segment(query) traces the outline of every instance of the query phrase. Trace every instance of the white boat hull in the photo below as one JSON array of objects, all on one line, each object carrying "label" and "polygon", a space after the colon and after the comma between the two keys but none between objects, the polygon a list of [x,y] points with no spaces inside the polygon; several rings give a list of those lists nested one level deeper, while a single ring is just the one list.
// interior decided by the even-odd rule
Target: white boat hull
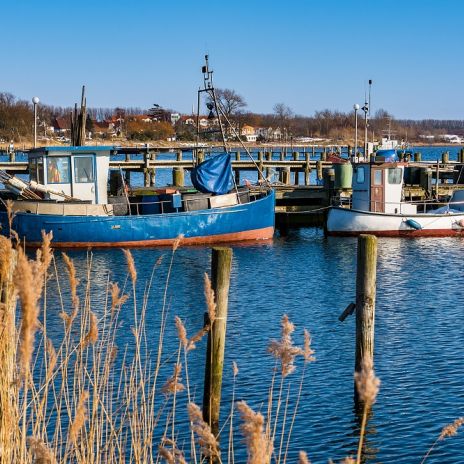
[{"label": "white boat hull", "polygon": [[348,209],[337,207],[331,207],[328,214],[326,230],[328,235],[341,236],[349,236],[363,234],[371,234],[379,236],[398,236],[407,237],[430,236],[464,236],[464,213],[426,214],[414,214],[410,215],[377,213],[372,212]]}]

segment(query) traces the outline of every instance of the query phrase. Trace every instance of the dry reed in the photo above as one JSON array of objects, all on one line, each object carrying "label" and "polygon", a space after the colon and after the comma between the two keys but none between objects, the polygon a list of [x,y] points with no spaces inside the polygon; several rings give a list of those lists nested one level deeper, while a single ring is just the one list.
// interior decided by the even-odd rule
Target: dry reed
[{"label": "dry reed", "polygon": [[241,401],[237,403],[237,408],[240,412],[243,423],[241,427],[246,443],[248,455],[248,464],[269,464],[273,450],[273,446],[269,438],[265,433],[264,428],[264,418],[261,413],[256,413],[249,407],[245,401]]},{"label": "dry reed", "polygon": [[199,407],[194,403],[188,403],[188,412],[192,430],[198,438],[201,453],[205,456],[213,458],[219,458],[219,446],[216,438],[211,431],[210,427],[203,419],[202,413]]}]

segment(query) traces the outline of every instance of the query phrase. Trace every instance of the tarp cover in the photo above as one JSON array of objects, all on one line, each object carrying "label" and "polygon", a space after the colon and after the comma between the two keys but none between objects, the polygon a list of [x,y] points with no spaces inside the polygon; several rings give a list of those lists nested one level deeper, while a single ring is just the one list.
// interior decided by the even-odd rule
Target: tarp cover
[{"label": "tarp cover", "polygon": [[223,153],[212,157],[201,163],[191,171],[191,180],[194,187],[199,191],[203,193],[224,194],[229,191],[232,178],[231,157],[229,153]]}]

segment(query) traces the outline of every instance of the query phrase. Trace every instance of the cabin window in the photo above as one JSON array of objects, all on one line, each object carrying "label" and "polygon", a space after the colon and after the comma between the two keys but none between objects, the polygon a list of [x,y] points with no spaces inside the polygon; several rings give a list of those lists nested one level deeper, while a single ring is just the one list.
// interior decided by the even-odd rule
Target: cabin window
[{"label": "cabin window", "polygon": [[35,158],[31,158],[29,162],[29,167],[30,179],[38,183],[43,184],[44,182],[43,159],[43,157],[39,157]]},{"label": "cabin window", "polygon": [[402,181],[402,169],[400,168],[392,168],[388,169],[388,183],[391,184],[400,184]]},{"label": "cabin window", "polygon": [[70,157],[49,157],[47,160],[47,180],[48,184],[65,183],[70,183]]},{"label": "cabin window", "polygon": [[374,170],[374,185],[380,186],[381,184],[382,186],[382,179],[383,171],[378,169],[376,170]]},{"label": "cabin window", "polygon": [[365,180],[365,168],[363,167],[358,167],[356,173],[356,183],[361,184],[363,184]]},{"label": "cabin window", "polygon": [[74,158],[74,172],[75,182],[80,183],[89,183],[94,182],[94,156],[81,156]]}]

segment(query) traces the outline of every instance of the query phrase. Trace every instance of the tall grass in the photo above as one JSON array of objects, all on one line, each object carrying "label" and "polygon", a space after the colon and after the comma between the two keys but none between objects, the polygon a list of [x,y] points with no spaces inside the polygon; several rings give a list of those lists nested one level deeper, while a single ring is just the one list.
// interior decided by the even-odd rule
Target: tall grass
[{"label": "tall grass", "polygon": [[[43,235],[43,245],[32,258],[16,243],[0,235],[0,461],[7,463],[160,463],[240,462],[246,453],[249,464],[286,463],[293,445],[292,436],[308,365],[315,360],[309,332],[304,330],[301,346],[294,343],[295,326],[285,314],[281,319],[281,338],[269,341],[268,352],[275,360],[275,368],[269,382],[268,397],[263,399],[263,411],[255,411],[244,401],[235,402],[235,385],[240,376],[239,366],[234,362],[232,400],[228,416],[222,418],[222,428],[218,436],[213,435],[195,400],[190,382],[189,356],[208,331],[214,330],[215,300],[209,277],[205,275],[204,290],[210,325],[191,329],[178,317],[170,317],[168,292],[175,254],[181,240],[169,252],[156,344],[152,333],[147,334],[146,317],[153,285],[159,285],[157,274],[164,260],[160,258],[154,265],[147,282],[140,283],[132,254],[124,249],[128,275],[123,285],[107,280],[103,305],[97,297],[92,277],[93,255],[88,253],[86,269],[78,271],[71,258],[63,252],[61,260],[56,259],[50,247],[52,235]],[[132,312],[132,342],[120,347],[121,311]],[[177,349],[166,352],[166,327],[171,323],[176,326],[178,338]],[[378,388],[367,365],[364,377],[358,379],[359,389],[369,395],[369,385]],[[61,320],[57,323],[57,311],[48,304],[52,284],[59,303]],[[300,452],[299,463],[309,462],[307,454]],[[242,436],[240,442],[234,443],[239,429]],[[137,298],[143,285],[143,298]],[[361,454],[364,426],[359,447]],[[55,327],[63,327],[57,335]],[[354,462],[348,457],[344,462]]]}]

